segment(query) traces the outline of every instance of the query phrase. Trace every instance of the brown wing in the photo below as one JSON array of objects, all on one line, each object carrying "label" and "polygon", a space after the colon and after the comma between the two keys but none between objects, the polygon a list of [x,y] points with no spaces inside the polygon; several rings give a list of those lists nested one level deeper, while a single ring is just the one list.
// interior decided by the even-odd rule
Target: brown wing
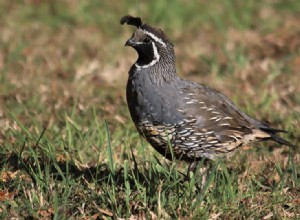
[{"label": "brown wing", "polygon": [[252,134],[256,126],[252,123],[256,121],[251,118],[244,113],[239,110],[229,99],[219,92],[209,87],[197,84],[192,85],[196,87],[185,87],[182,91],[184,102],[182,109],[178,109],[184,112],[187,118],[196,118],[195,126],[199,132],[207,131],[206,132],[212,131],[217,140],[221,143],[230,142],[236,142],[242,139],[246,135]]}]

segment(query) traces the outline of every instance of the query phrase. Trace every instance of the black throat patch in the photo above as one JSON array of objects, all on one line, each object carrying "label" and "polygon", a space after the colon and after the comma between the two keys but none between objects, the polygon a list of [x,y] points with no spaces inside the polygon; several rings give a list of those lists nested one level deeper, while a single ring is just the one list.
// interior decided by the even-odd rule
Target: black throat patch
[{"label": "black throat patch", "polygon": [[136,63],[136,67],[141,69],[142,68],[146,68],[151,66],[155,64],[159,60],[159,56],[156,45],[153,42],[149,44],[144,44],[139,46],[137,50],[139,56],[137,61]]}]

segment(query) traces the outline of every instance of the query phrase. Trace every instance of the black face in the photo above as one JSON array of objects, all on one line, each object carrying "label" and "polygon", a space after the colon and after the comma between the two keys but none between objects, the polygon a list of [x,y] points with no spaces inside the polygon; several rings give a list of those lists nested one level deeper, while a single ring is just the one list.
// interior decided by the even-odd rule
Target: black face
[{"label": "black face", "polygon": [[146,36],[140,41],[137,42],[133,41],[134,37],[133,35],[133,37],[129,39],[126,43],[126,45],[133,47],[137,52],[139,56],[137,62],[137,63],[139,66],[143,66],[148,64],[152,62],[155,58],[154,49],[155,45],[151,38],[150,38]]},{"label": "black face", "polygon": [[138,53],[139,56],[137,62],[138,65],[142,66],[146,65],[150,63],[155,59],[154,54],[154,47],[153,49],[154,43],[152,45],[152,42],[147,36],[142,42],[141,44],[138,44],[134,47]]},{"label": "black face", "polygon": [[135,33],[126,43],[126,44],[124,45],[133,47],[137,52],[139,56],[137,62],[137,63],[139,66],[143,66],[148,64],[152,62],[155,58],[154,50],[155,44],[151,38],[146,35],[145,35],[141,38],[140,39],[141,36],[138,37]]}]

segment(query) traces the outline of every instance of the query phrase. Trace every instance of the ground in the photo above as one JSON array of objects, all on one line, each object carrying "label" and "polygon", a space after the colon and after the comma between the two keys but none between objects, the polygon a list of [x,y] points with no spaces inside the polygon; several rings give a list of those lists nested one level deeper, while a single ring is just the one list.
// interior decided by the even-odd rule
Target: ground
[{"label": "ground", "polygon": [[131,121],[125,100],[125,89],[128,71],[136,58],[135,51],[123,46],[133,31],[133,27],[119,25],[119,19],[127,14],[141,17],[145,22],[162,28],[175,46],[178,74],[184,78],[207,84],[223,92],[251,116],[267,122],[273,127],[287,130],[283,137],[298,145],[300,138],[300,0],[224,1],[186,1],[181,0],[165,1],[75,1],[35,0],[13,1],[0,0],[0,218],[54,219],[114,219],[118,218],[149,219],[300,219],[300,157],[299,148],[291,149],[273,142],[261,143],[245,146],[229,159],[216,162],[205,186],[200,190],[200,175],[192,175],[189,182],[182,173],[186,173],[188,164],[177,161],[169,162],[154,151],[150,145],[140,138]]}]

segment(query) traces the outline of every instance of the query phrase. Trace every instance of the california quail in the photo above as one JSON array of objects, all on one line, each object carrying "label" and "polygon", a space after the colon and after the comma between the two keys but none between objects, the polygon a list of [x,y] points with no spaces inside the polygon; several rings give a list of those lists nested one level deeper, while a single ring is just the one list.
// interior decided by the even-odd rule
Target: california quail
[{"label": "california quail", "polygon": [[175,157],[190,162],[206,159],[212,160],[229,154],[241,146],[252,142],[268,140],[272,140],[285,145],[293,147],[293,145],[276,134],[279,132],[284,132],[284,130],[275,129],[270,127],[265,123],[252,118],[243,112],[224,95],[218,91],[207,86],[193,82],[184,80],[176,74],[175,59],[175,55],[172,43],[168,39],[162,30],[142,23],[140,18],[128,15],[123,17],[120,22],[122,24],[126,23],[137,27],[131,38],[126,42],[125,46],[131,46],[138,52],[138,59],[130,69],[126,93],[129,110],[133,121],[139,133],[161,154],[170,160],[172,156],[169,146],[172,146],[173,152]]}]

